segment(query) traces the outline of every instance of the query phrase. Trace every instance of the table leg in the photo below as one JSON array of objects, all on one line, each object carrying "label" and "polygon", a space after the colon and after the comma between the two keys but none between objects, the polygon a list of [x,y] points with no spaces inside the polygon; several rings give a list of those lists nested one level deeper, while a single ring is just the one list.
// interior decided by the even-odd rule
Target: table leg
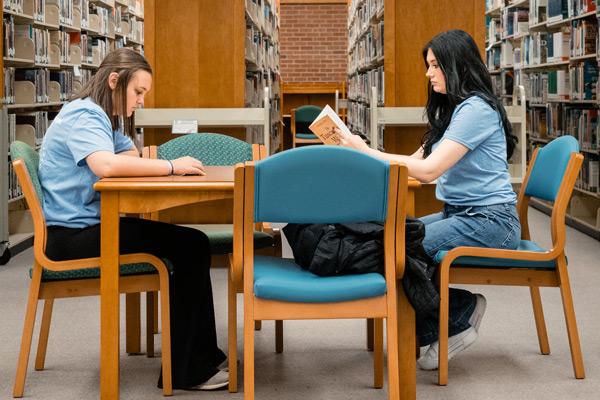
[{"label": "table leg", "polygon": [[118,211],[119,197],[118,192],[104,192],[101,196],[101,272],[100,283],[101,305],[100,382],[101,400],[115,400],[119,398],[119,282],[119,215]]},{"label": "table leg", "polygon": [[415,348],[416,344],[415,323],[415,315],[414,310],[407,298],[401,283],[397,285],[397,302],[398,324],[398,347],[400,400],[416,400],[416,369]]}]

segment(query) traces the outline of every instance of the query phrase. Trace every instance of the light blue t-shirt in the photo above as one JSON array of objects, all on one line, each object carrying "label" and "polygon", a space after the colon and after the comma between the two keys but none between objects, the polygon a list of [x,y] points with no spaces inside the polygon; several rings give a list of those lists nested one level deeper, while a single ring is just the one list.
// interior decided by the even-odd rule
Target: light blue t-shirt
[{"label": "light blue t-shirt", "polygon": [[45,134],[40,152],[39,175],[44,197],[43,209],[48,226],[56,225],[74,228],[81,228],[100,223],[100,195],[93,188],[93,184],[100,179],[90,169],[86,161],[87,156],[98,151],[107,151],[118,153],[134,149],[133,141],[120,132],[113,132],[110,120],[104,110],[90,99],[90,98],[75,100],[65,105],[58,114]]},{"label": "light blue t-shirt", "polygon": [[484,100],[477,96],[472,96],[457,106],[453,113],[450,123],[441,140],[433,145],[434,150],[443,139],[448,139],[463,145],[470,150],[458,162],[437,179],[436,198],[450,205],[467,206],[481,206],[508,203],[516,203],[516,195],[512,189],[506,156],[506,137],[499,114],[488,105]]}]

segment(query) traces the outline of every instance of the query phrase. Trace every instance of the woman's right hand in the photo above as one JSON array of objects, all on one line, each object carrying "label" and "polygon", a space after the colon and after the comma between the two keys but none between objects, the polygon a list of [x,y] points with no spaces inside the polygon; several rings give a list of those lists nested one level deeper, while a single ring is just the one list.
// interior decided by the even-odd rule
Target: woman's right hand
[{"label": "woman's right hand", "polygon": [[189,156],[187,156],[171,160],[173,167],[173,175],[205,175],[206,173],[205,169],[201,161]]}]

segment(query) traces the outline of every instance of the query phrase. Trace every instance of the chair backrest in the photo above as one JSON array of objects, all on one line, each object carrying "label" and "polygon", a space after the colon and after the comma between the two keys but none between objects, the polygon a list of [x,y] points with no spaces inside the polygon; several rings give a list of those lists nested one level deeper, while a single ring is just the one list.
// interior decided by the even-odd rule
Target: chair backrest
[{"label": "chair backrest", "polygon": [[252,145],[230,136],[214,133],[195,133],[178,137],[158,146],[157,151],[158,158],[163,159],[173,159],[184,156],[192,156],[202,161],[204,165],[210,166],[221,165],[234,165],[237,163],[249,161],[253,159],[253,154]]},{"label": "chair backrest", "polygon": [[351,149],[335,146],[310,146],[283,152],[256,163],[254,179],[255,190],[254,205],[254,221],[310,223],[326,223],[372,221],[382,221],[386,220],[390,164],[386,162]]},{"label": "chair backrest", "polygon": [[[234,231],[234,244],[233,261],[234,269],[241,270],[243,259],[244,277],[253,277],[253,222],[333,223],[375,221],[384,221],[385,274],[388,284],[398,276],[402,276],[404,270],[403,251],[398,251],[397,247],[404,247],[404,223],[408,181],[408,174],[405,166],[380,160],[349,148],[327,145],[302,147],[280,153],[258,162],[235,166],[234,219],[237,227]],[[251,279],[245,282],[245,290],[251,291]]]},{"label": "chair backrest", "polygon": [[527,214],[529,198],[532,197],[554,202],[551,217],[551,233],[553,245],[552,252],[563,252],[566,239],[565,217],[570,198],[584,158],[579,152],[579,143],[573,136],[563,136],[550,142],[542,148],[537,148],[533,154],[519,196],[518,206],[519,218],[521,223],[522,239],[530,240]]},{"label": "chair backrest", "polygon": [[317,106],[311,105],[305,105],[295,109],[295,119],[296,123],[311,124],[321,112],[322,108]]},{"label": "chair backrest", "polygon": [[13,164],[16,175],[31,213],[34,225],[34,250],[36,257],[43,254],[46,240],[46,223],[42,208],[43,194],[38,174],[39,158],[38,153],[27,144],[20,141],[13,141],[10,146],[10,151]]},{"label": "chair backrest", "polygon": [[[19,141],[13,141],[10,146],[11,156],[12,160],[22,159],[25,164],[26,170],[37,195],[36,201],[43,202],[43,194],[38,174],[39,158],[39,154],[26,143]],[[24,182],[20,182],[21,186],[23,186]]]},{"label": "chair backrest", "polygon": [[573,136],[562,136],[552,141],[537,151],[535,161],[531,170],[525,191],[525,195],[551,201],[555,201],[564,178],[572,153],[579,153],[579,143]]}]

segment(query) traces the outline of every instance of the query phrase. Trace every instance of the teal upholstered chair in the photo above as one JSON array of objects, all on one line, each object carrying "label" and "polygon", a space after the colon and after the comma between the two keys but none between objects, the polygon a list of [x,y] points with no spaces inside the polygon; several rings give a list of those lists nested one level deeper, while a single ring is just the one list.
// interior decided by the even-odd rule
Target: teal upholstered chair
[{"label": "teal upholstered chair", "polygon": [[[35,370],[44,370],[44,365],[54,299],[61,298],[99,295],[100,257],[57,262],[49,259],[45,256],[46,236],[46,224],[42,208],[43,194],[38,176],[39,156],[30,146],[22,142],[14,141],[10,147],[14,168],[33,218],[34,226],[34,265],[30,272],[31,281],[15,381],[13,392],[13,397],[22,397],[23,393],[36,314],[38,300],[45,300],[35,365]],[[171,366],[170,345],[168,264],[149,254],[139,254],[121,255],[119,290],[123,293],[137,292],[141,289],[145,291],[161,291],[163,341],[162,339],[163,392],[166,396],[171,394]],[[154,340],[151,334],[149,340]]]},{"label": "teal upholstered chair", "polygon": [[[266,157],[266,151],[263,145],[251,144],[232,137],[215,133],[196,133],[178,137],[159,146],[151,146],[144,149],[144,157],[164,159],[173,159],[184,156],[191,156],[201,160],[206,166],[232,165],[248,161],[259,160]],[[213,260],[217,257],[232,254],[233,240],[233,227],[231,220],[233,205],[231,201],[203,202],[201,207],[188,206],[153,214],[151,218],[173,223],[183,224],[202,230],[209,238]],[[234,279],[230,268],[229,279],[228,308],[229,322],[228,326],[229,346],[229,360],[237,361],[237,322],[237,294],[242,292],[241,280]],[[274,256],[281,256],[281,245],[279,233],[272,230],[265,224],[258,224],[254,230],[254,248],[263,254]],[[231,368],[234,372],[230,382],[229,389],[232,393],[237,391],[237,383],[235,373],[235,363]],[[282,334],[282,327],[280,323],[276,323],[276,337],[280,338]],[[258,321],[255,328],[260,329],[260,321]],[[215,222],[210,224],[201,224],[207,221]],[[277,351],[281,350],[277,344]],[[275,341],[279,344],[280,340]]]},{"label": "teal upholstered chair", "polygon": [[[565,255],[566,230],[565,225],[565,213],[583,160],[577,140],[571,136],[563,136],[536,150],[533,155],[518,198],[518,209],[522,230],[521,240],[517,250],[507,250],[471,247],[460,247],[447,251],[439,252],[435,258],[440,264],[440,345],[438,382],[441,386],[447,384],[448,366],[448,283],[529,286],[541,354],[546,355],[550,353],[540,294],[539,287],[560,287],[575,377],[583,379],[585,375],[567,268],[567,259]],[[531,240],[527,219],[528,204],[531,197],[553,202],[551,221],[552,248],[546,250]]]},{"label": "teal upholstered chair", "polygon": [[[244,385],[245,399],[254,399],[254,321],[265,319],[283,320],[290,319],[387,318],[389,393],[390,400],[398,398],[398,371],[396,305],[396,267],[403,271],[403,262],[396,253],[397,246],[404,249],[404,234],[396,236],[397,222],[403,229],[407,182],[407,167],[388,163],[351,149],[334,146],[309,146],[283,152],[256,163],[236,166],[234,204],[236,232],[233,259],[234,272],[244,270]],[[292,260],[276,257],[256,256],[253,250],[253,225],[262,221],[308,223],[334,223],[368,221],[384,221],[385,276],[375,273],[355,275],[319,277],[303,269]],[[375,387],[383,387],[383,368],[379,369],[375,355]]]},{"label": "teal upholstered chair", "polygon": [[291,129],[293,144],[293,148],[297,147],[297,144],[322,144],[321,140],[308,129],[309,125],[315,120],[322,110],[320,107],[312,105],[305,105],[291,110]]}]

